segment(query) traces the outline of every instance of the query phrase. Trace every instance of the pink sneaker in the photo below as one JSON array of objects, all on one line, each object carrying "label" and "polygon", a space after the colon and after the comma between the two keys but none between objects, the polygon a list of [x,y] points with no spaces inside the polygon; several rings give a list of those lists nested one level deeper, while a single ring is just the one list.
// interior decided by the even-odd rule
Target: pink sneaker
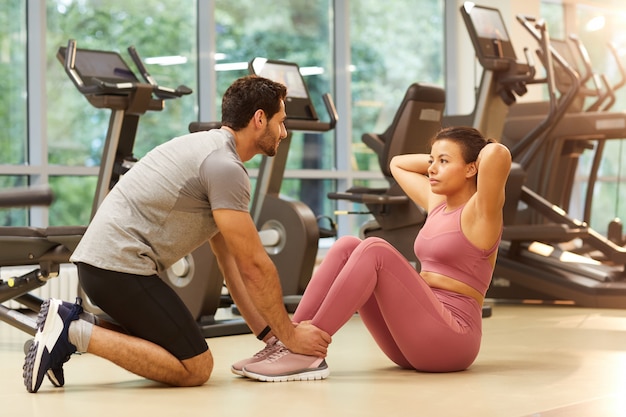
[{"label": "pink sneaker", "polygon": [[325,379],[330,373],[324,358],[293,353],[286,348],[282,343],[278,343],[279,349],[275,350],[267,359],[245,365],[243,369],[244,375],[250,378],[268,382],[303,381]]},{"label": "pink sneaker", "polygon": [[239,361],[231,365],[231,372],[237,375],[244,376],[243,367],[247,365],[265,360],[268,357],[281,346],[277,344],[278,340],[274,335],[267,342],[266,347],[251,357]]}]

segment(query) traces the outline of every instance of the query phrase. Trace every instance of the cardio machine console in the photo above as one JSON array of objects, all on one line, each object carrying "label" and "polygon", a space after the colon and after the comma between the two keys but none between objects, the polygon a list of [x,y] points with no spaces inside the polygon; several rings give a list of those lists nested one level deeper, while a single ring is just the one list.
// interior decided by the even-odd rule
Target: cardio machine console
[{"label": "cardio machine console", "polygon": [[157,100],[176,98],[193,93],[191,89],[181,84],[175,89],[158,85],[154,79],[148,72],[134,46],[128,47],[128,52],[142,75],[143,81],[139,79],[118,52],[77,48],[75,40],[70,40],[67,46],[60,47],[57,52],[57,58],[64,67],[66,72],[79,91],[85,95],[127,95],[136,90],[139,84],[145,84],[150,86]]},{"label": "cardio machine console", "polygon": [[478,6],[471,2],[465,2],[461,8],[461,13],[474,46],[478,58],[481,64],[485,69],[494,70],[506,70],[512,62],[516,62],[516,56],[507,30],[499,10],[494,8]]},{"label": "cardio machine console", "polygon": [[70,77],[78,89],[85,94],[110,94],[119,93],[130,90],[140,81],[120,55],[119,53],[112,51],[107,51],[83,49],[75,49],[75,52],[71,58],[71,63],[66,62],[68,52],[66,47],[60,47],[56,56],[62,64],[71,71]]},{"label": "cardio machine console", "polygon": [[284,84],[287,88],[287,96],[285,102],[287,117],[291,119],[295,119],[315,121],[319,120],[317,113],[310,97],[308,89],[300,71],[298,64],[280,60],[269,60],[265,58],[258,57],[249,62],[249,69],[250,73]]}]

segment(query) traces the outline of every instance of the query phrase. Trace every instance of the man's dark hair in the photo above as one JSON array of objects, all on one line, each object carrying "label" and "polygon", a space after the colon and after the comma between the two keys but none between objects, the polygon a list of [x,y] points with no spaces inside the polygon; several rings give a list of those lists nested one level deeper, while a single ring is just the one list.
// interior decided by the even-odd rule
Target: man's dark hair
[{"label": "man's dark hair", "polygon": [[255,112],[260,109],[264,111],[269,121],[280,109],[280,101],[285,99],[287,91],[284,85],[262,77],[251,75],[236,80],[227,90],[222,99],[222,125],[229,127],[236,131],[240,130],[246,127],[252,118]]}]

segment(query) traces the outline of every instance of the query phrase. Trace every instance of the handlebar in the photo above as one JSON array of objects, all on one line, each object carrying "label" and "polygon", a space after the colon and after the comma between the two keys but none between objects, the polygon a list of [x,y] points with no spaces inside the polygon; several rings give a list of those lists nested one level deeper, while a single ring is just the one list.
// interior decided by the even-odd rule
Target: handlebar
[{"label": "handlebar", "polygon": [[613,44],[609,42],[607,44],[609,51],[615,62],[618,69],[620,75],[620,79],[615,84],[611,85],[607,80],[606,76],[602,75],[602,80],[608,93],[608,102],[601,109],[605,111],[610,109],[616,101],[615,92],[621,88],[626,84],[626,69],[622,63],[619,56],[617,50]]},{"label": "handlebar", "polygon": [[191,94],[192,90],[188,87],[184,85],[179,85],[176,89],[159,86],[153,77],[149,73],[138,53],[134,46],[129,46],[127,49],[130,56],[137,67],[143,78],[147,83],[151,85],[156,96],[163,99],[173,98],[182,97],[180,96]]},{"label": "handlebar", "polygon": [[582,43],[577,35],[573,34],[569,34],[569,38],[574,44],[576,46],[576,50],[583,64],[585,70],[585,74],[580,74],[580,79],[581,85],[587,82],[593,77],[594,73],[592,66],[590,57],[587,50]]},{"label": "handlebar", "polygon": [[575,34],[571,34],[569,37],[576,47],[576,50],[582,62],[585,69],[585,75],[581,77],[581,85],[590,79],[593,81],[595,92],[592,94],[586,94],[596,96],[597,100],[587,108],[587,111],[609,110],[616,101],[615,92],[626,84],[626,70],[619,58],[619,54],[612,43],[607,43],[610,55],[612,56],[616,64],[620,77],[616,83],[612,85],[604,74],[599,74],[594,72],[591,60],[587,49],[579,38]]},{"label": "handlebar", "polygon": [[18,188],[13,188],[2,190],[0,190],[0,208],[32,206],[47,206],[51,204],[54,197],[50,187],[30,187],[26,188],[20,187]]},{"label": "handlebar", "polygon": [[626,69],[621,61],[615,45],[609,42],[608,44],[609,50],[615,61],[620,75],[620,79],[617,83],[613,85],[613,91],[614,91],[626,85]]},{"label": "handlebar", "polygon": [[[546,136],[557,124],[576,97],[580,87],[580,80],[578,74],[571,67],[558,53],[551,44],[545,21],[529,16],[517,15],[517,19],[539,44],[542,57],[546,72],[546,77],[545,81],[548,85],[549,101],[549,110],[545,119],[532,130],[510,150],[514,159],[518,159],[521,166],[526,169],[545,142],[539,139]],[[556,93],[556,84],[554,74],[554,60],[562,67],[571,80],[571,88],[557,100]]]}]

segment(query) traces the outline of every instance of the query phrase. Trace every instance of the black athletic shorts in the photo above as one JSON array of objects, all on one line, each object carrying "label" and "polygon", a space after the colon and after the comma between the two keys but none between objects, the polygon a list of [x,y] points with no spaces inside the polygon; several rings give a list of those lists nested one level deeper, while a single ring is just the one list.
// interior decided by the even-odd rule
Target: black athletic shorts
[{"label": "black athletic shorts", "polygon": [[90,300],[120,325],[130,334],[157,344],[164,348],[180,360],[191,358],[207,351],[208,347],[197,323],[179,296],[158,275],[146,276],[123,273],[105,270],[83,263],[77,263],[80,284]]}]

